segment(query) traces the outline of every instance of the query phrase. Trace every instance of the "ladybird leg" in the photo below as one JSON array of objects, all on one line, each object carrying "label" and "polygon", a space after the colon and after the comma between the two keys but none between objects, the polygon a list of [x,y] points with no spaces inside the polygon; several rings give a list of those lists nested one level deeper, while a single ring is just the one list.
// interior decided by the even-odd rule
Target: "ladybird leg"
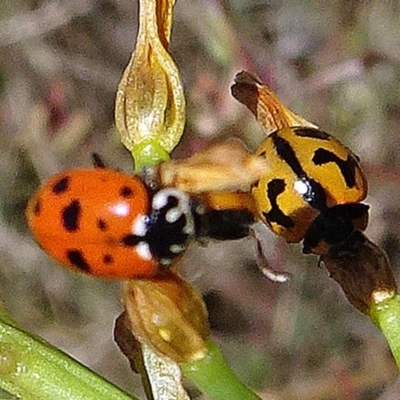
[{"label": "ladybird leg", "polygon": [[256,244],[257,265],[260,270],[266,278],[273,282],[283,283],[290,280],[290,273],[284,272],[276,271],[269,267],[265,254],[263,250],[261,240],[258,236],[254,228],[251,231],[252,236],[255,238]]},{"label": "ladybird leg", "polygon": [[264,276],[273,282],[283,283],[290,280],[290,274],[287,272],[282,272],[276,271],[269,267],[264,253],[260,241],[257,240],[257,264]]}]

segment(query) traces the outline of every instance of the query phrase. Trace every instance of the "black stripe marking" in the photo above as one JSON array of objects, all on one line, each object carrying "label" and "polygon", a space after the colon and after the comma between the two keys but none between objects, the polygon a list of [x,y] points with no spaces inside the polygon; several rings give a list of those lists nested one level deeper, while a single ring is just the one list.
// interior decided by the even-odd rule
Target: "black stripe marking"
[{"label": "black stripe marking", "polygon": [[342,160],[333,153],[323,148],[318,148],[314,153],[312,160],[314,164],[318,166],[326,164],[332,162],[338,166],[348,188],[353,188],[356,184],[355,172],[357,167],[357,162],[355,158],[351,155],[348,156],[346,160]]},{"label": "black stripe marking", "polygon": [[317,129],[309,128],[294,128],[293,131],[294,132],[296,136],[324,140],[330,140],[330,135],[327,133]]},{"label": "black stripe marking", "polygon": [[81,251],[77,250],[68,250],[67,253],[67,257],[68,259],[75,267],[84,272],[90,272],[90,267],[86,260],[85,260]]},{"label": "black stripe marking", "polygon": [[66,177],[64,177],[54,184],[52,188],[52,192],[57,195],[59,195],[66,192],[69,188],[70,179],[67,175]]},{"label": "black stripe marking", "polygon": [[357,203],[358,204],[348,204],[338,205],[328,209],[316,218],[305,236],[303,243],[303,253],[311,253],[314,248],[323,240],[330,245],[330,252],[334,250],[332,247],[341,244],[345,245],[350,237],[356,229],[355,229],[353,221],[362,218],[368,218],[368,212],[369,206]]},{"label": "black stripe marking", "polygon": [[73,200],[68,206],[63,209],[62,214],[62,219],[63,227],[69,232],[74,232],[78,230],[79,229],[79,225],[81,213],[81,206],[79,200]]},{"label": "black stripe marking", "polygon": [[302,177],[306,175],[294,151],[290,145],[288,141],[287,141],[281,137],[276,132],[270,135],[275,147],[277,153],[280,158],[284,160],[298,177]]},{"label": "black stripe marking", "polygon": [[264,212],[262,213],[268,222],[274,222],[286,228],[292,228],[295,224],[293,220],[289,217],[284,214],[280,209],[277,203],[277,198],[280,194],[284,192],[286,184],[283,179],[274,179],[268,183],[267,188],[267,195],[271,205],[271,209],[268,213]]}]

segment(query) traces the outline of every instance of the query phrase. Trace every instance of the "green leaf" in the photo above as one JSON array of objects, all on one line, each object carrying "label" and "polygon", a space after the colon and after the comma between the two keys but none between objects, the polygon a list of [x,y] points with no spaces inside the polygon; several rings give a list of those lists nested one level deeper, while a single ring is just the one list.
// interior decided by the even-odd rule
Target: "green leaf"
[{"label": "green leaf", "polygon": [[100,399],[115,400],[131,400],[135,398],[130,396],[85,367],[61,351],[56,349],[46,342],[22,330],[12,321],[0,306],[0,388],[19,398],[26,400],[96,400]]}]

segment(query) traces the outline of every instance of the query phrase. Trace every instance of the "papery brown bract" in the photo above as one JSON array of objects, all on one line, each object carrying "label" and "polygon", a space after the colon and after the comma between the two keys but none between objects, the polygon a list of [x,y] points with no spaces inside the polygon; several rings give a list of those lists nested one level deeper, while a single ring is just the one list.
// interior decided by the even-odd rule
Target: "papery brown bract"
[{"label": "papery brown bract", "polygon": [[339,283],[350,303],[363,313],[368,314],[371,304],[379,299],[383,299],[394,296],[397,291],[397,285],[390,265],[386,255],[383,251],[360,232],[357,230],[341,249],[331,253],[321,256],[321,260],[329,272],[331,277]]},{"label": "papery brown bract", "polygon": [[190,285],[170,270],[163,274],[150,279],[138,279],[127,281],[124,285],[122,295],[122,301],[129,319],[131,329],[134,336],[152,348],[157,354],[168,357],[178,363],[184,363],[205,357],[207,353],[206,341],[209,331],[207,310],[200,294]]},{"label": "papery brown bract", "polygon": [[235,82],[231,88],[231,92],[234,98],[246,106],[254,115],[264,131],[265,135],[268,135],[274,131],[280,129],[299,126],[306,127],[317,128],[317,126],[297,115],[285,106],[272,91],[255,76],[246,71],[242,71],[235,76]]},{"label": "papery brown bract", "polygon": [[115,320],[114,333],[114,339],[122,353],[126,356],[130,364],[131,369],[136,373],[140,374],[147,399],[153,399],[150,380],[144,362],[141,343],[135,338],[131,330],[129,319],[125,311]]}]

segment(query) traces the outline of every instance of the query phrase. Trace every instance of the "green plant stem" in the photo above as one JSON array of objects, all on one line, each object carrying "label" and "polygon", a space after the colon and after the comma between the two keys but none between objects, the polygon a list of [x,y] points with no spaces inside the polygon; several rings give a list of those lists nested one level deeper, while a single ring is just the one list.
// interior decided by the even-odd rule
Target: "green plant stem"
[{"label": "green plant stem", "polygon": [[162,162],[168,161],[170,159],[169,155],[157,141],[153,140],[149,140],[140,143],[133,146],[132,151],[132,155],[134,160],[135,168],[135,172],[140,172],[144,167],[149,166],[154,166]]},{"label": "green plant stem", "polygon": [[398,367],[400,370],[400,297],[397,293],[394,297],[376,304],[374,303],[370,308],[370,316],[373,321],[380,329],[385,336],[387,340]]},{"label": "green plant stem", "polygon": [[100,399],[115,400],[130,400],[135,399],[111,384],[64,353],[56,349],[44,341],[22,330],[10,319],[0,305],[0,387],[16,397],[26,400],[96,400]]},{"label": "green plant stem", "polygon": [[209,353],[206,358],[187,364],[181,365],[182,373],[188,378],[206,395],[213,400],[260,400],[260,398],[244,385],[236,376],[227,364],[216,344],[209,339],[208,345],[209,349]]}]

